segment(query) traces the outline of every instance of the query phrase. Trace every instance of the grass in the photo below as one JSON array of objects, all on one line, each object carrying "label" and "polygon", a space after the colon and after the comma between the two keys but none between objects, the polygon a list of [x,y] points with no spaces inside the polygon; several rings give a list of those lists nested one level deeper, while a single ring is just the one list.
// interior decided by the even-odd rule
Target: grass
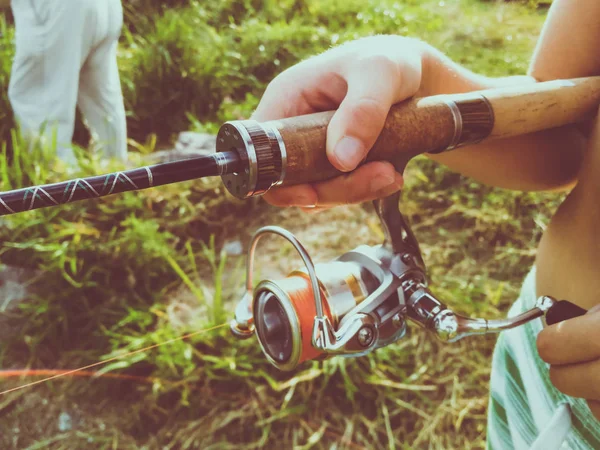
[{"label": "grass", "polygon": [[[413,328],[405,340],[367,357],[307,363],[293,373],[280,373],[267,363],[254,340],[236,341],[222,328],[106,364],[102,372],[146,377],[147,383],[110,379],[65,378],[0,397],[0,447],[10,449],[216,449],[241,448],[350,449],[484,449],[489,373],[494,337],[475,338],[448,346]],[[240,202],[225,195],[217,180],[204,180],[7,217],[0,222],[0,262],[27,268],[31,274],[29,300],[7,306],[0,321],[8,336],[0,347],[0,368],[71,368],[107,359],[227,321],[244,286],[243,257],[224,254],[224,242],[240,239],[245,245],[256,228],[271,222],[287,226],[302,239],[317,260],[327,260],[361,243],[379,243],[381,232],[369,205],[339,208],[316,216],[272,208],[261,202]],[[210,4],[186,0],[159,1],[140,0],[126,4],[126,23],[119,57],[132,141],[132,162],[141,164],[146,151],[170,145],[174,134],[190,129],[214,132],[223,121],[249,116],[270,78],[296,61],[352,38],[377,33],[399,33],[423,38],[469,68],[491,75],[524,73],[546,10],[515,2],[443,1],[229,0]],[[421,158],[410,164],[402,208],[418,235],[435,291],[460,313],[495,318],[505,314],[534,258],[535,248],[544,226],[562,197],[556,195],[508,192],[479,185]],[[0,112],[1,190],[64,179],[68,170],[46,165],[49,147],[39,144],[28,155],[10,116]],[[261,277],[285,273],[301,263],[280,241],[261,240],[259,265]],[[14,30],[0,18],[1,86],[6,90]],[[80,175],[107,170],[82,150]],[[70,417],[71,427],[58,428],[60,415]],[[0,383],[7,389],[27,380],[12,380]],[[1,96],[0,111],[9,111],[6,96]]]}]

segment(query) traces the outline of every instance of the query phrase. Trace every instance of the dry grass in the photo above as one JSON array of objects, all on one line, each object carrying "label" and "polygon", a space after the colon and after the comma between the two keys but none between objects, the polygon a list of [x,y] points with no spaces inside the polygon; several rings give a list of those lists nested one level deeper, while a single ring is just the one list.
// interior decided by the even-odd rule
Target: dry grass
[{"label": "dry grass", "polygon": [[[224,330],[149,351],[111,367],[112,372],[157,378],[150,384],[123,380],[71,378],[59,380],[0,398],[0,447],[8,449],[227,449],[231,448],[358,449],[480,449],[485,447],[488,386],[494,337],[476,337],[454,344],[443,344],[413,327],[405,339],[368,357],[307,363],[293,373],[281,373],[268,365],[254,340],[238,342]],[[270,223],[284,226],[295,232],[318,261],[328,260],[360,244],[381,242],[381,231],[370,205],[342,207],[315,215],[228,200],[213,182],[168,187],[70,207],[58,212],[38,212],[9,219],[0,229],[2,261],[43,271],[35,285],[41,293],[10,314],[21,330],[0,348],[0,364],[3,369],[19,367],[69,368],[93,362],[123,348],[136,350],[215,323],[220,307],[230,315],[243,286],[243,256],[229,256],[220,267],[222,243],[238,239],[245,245],[256,228]],[[506,192],[480,186],[421,159],[410,164],[402,206],[421,243],[433,290],[459,313],[494,318],[505,314],[534,258],[536,245],[543,227],[561,198],[556,196]],[[385,30],[420,35],[459,61],[479,71],[497,75],[524,71],[544,14],[513,3],[462,0],[454,3],[434,1],[380,2],[403,17],[394,19],[374,2],[313,1],[295,2],[310,22],[302,31],[314,29],[319,43],[340,27],[343,37]],[[282,276],[301,263],[288,246],[266,237],[259,246],[260,276]],[[245,17],[227,30],[254,30],[244,45],[250,48],[255,39],[278,36],[286,23],[268,24]],[[283,13],[268,2],[232,1],[222,3],[220,11],[250,11],[252,7]],[[244,113],[257,99],[250,96],[245,103],[231,100],[219,109],[219,119]],[[70,427],[59,429],[60,416],[72,418]],[[174,269],[178,268],[195,288],[191,291]],[[216,236],[216,246],[202,246],[211,234]],[[0,382],[6,389],[17,384],[18,380]],[[293,41],[298,55],[304,44]],[[163,28],[177,22],[174,15]],[[364,13],[358,22],[355,8]]]}]

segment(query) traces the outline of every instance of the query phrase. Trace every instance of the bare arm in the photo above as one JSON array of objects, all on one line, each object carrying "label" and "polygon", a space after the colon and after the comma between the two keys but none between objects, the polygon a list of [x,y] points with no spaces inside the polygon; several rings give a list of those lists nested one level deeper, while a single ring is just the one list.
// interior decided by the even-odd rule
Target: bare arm
[{"label": "bare arm", "polygon": [[[494,79],[475,74],[453,62],[435,49],[429,48],[424,56],[424,76],[421,90],[428,95],[470,91],[500,86],[512,83],[532,83],[539,81],[600,75],[600,3],[596,0],[555,0],[550,10],[535,51],[527,76]],[[430,157],[458,172],[484,183],[505,188],[528,190],[558,190],[571,188],[576,182],[584,151],[586,138],[578,127],[565,127],[557,129],[455,150],[445,154]]]}]

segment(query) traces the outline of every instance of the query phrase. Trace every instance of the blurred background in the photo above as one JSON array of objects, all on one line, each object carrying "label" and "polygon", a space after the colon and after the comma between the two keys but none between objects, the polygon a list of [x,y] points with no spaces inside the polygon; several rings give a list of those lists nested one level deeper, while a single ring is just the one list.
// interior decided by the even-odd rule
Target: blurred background
[{"label": "blurred background", "polygon": [[[491,356],[496,337],[475,337],[456,344],[442,344],[414,327],[404,340],[367,357],[306,363],[293,373],[280,373],[266,362],[255,339],[238,342],[224,328],[121,359],[100,369],[113,378],[66,377],[0,397],[0,449],[283,449],[484,449]],[[1,218],[0,224],[0,369],[72,369],[228,321],[243,290],[245,245],[256,228],[270,223],[287,227],[303,241],[315,260],[328,260],[361,244],[378,244],[383,235],[371,205],[342,207],[313,216],[271,207],[261,200],[239,202],[221,189],[219,178],[164,187]],[[189,0],[126,0],[119,61],[126,106],[132,164],[139,165],[195,136],[210,139],[224,121],[249,117],[270,80],[285,68],[332,45],[362,36],[391,33],[420,37],[474,71],[497,76],[525,73],[550,2],[461,0],[228,0],[213,2]],[[562,196],[502,191],[473,182],[419,157],[408,165],[402,208],[421,243],[434,292],[462,315],[504,317],[533,261],[537,240]],[[15,41],[11,10],[4,10],[0,23],[0,189],[5,190],[64,179],[65,175],[43,165],[47,148],[25,155],[22,139],[16,131],[7,92]],[[258,277],[281,276],[302,264],[290,247],[266,238],[259,247]],[[17,378],[0,371],[0,391],[37,379],[32,372]],[[88,175],[100,172],[99,161],[87,156],[81,170]],[[79,119],[75,138],[82,149],[88,145],[89,135]]]}]

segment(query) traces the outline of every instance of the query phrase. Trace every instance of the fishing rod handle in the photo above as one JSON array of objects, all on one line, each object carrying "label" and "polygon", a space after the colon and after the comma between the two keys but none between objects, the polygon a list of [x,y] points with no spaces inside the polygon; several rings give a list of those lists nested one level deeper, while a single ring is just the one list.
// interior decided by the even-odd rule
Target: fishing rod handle
[{"label": "fishing rod handle", "polygon": [[[440,153],[491,139],[506,138],[580,122],[592,117],[597,112],[600,101],[600,76],[574,79],[549,81],[456,94],[449,94],[409,99],[392,106],[387,117],[382,131],[365,161],[389,161],[402,168],[411,158],[424,153]],[[249,120],[228,122],[221,127],[217,137],[217,151],[237,150],[247,166],[245,171],[223,176],[224,184],[235,197],[243,198],[262,194],[272,187],[279,185],[293,185],[327,180],[341,174],[328,160],[326,152],[327,127],[335,111],[327,111],[261,123]]]}]

